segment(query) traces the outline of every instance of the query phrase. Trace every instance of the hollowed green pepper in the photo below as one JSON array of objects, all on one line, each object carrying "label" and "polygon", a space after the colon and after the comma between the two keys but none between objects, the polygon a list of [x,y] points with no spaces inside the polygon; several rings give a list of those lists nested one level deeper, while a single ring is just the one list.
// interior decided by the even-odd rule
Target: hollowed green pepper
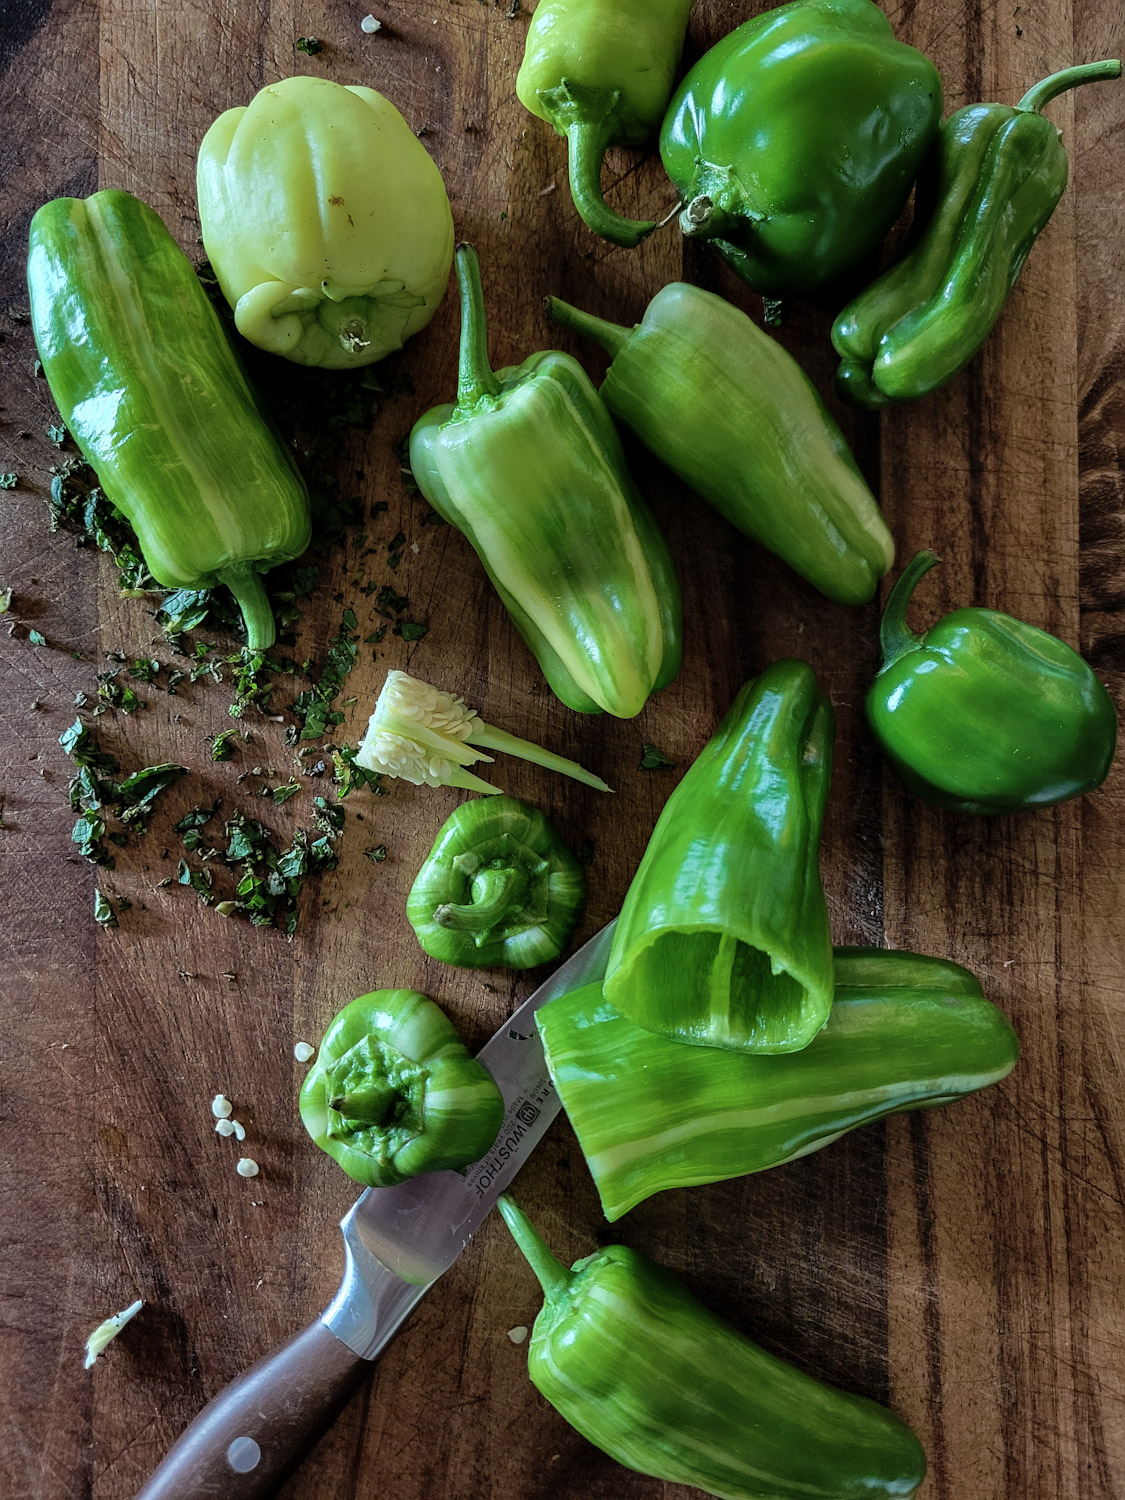
[{"label": "hollowed green pepper", "polygon": [[834,979],[826,903],[818,868],[820,831],[830,779],[834,715],[808,664],[785,659],[742,688],[714,736],[674,790],[660,816],[618,917],[605,980],[605,999],[637,1024],[686,1043],[767,1053],[790,1052],[807,1046],[829,1017]]},{"label": "hollowed green pepper", "polygon": [[880,628],[884,662],[866,697],[867,718],[887,758],[909,789],[924,799],[962,812],[1005,813],[1048,806],[1095,790],[1107,777],[1116,748],[1117,718],[1112,699],[1087,663],[1062,640],[1008,615],[983,608],[962,608],[944,617],[920,637],[906,627],[906,611],[918,581],[939,559],[923,551],[904,570],[889,596]]},{"label": "hollowed green pepper", "polygon": [[723,298],[686,283],[672,283],[656,295],[633,330],[607,322],[548,297],[549,314],[564,327],[594,338],[614,357],[599,393],[614,416],[625,422],[658,457],[742,532],[778,555],[829,598],[847,604],[867,603],[893,560],[893,541],[880,512],[839,430],[797,362],[745,314]]},{"label": "hollowed green pepper", "polygon": [[365,1186],[391,1186],[424,1173],[465,1166],[481,1158],[492,1144],[504,1117],[502,1093],[482,1064],[470,1055],[453,1025],[431,999],[412,990],[379,990],[349,1003],[331,1022],[300,1091],[299,1110],[308,1134],[352,1178]]},{"label": "hollowed green pepper", "polygon": [[842,947],[835,952],[835,995],[828,1023],[805,1050],[775,1057],[683,1046],[637,1026],[612,1008],[596,982],[550,1002],[535,1017],[553,1079],[597,1187],[606,1219],[614,1221],[654,1193],[762,1171],[819,1150],[850,1130],[893,1113],[949,1103],[999,1081],[1013,1069],[1019,1052],[1015,1033],[1001,1011],[985,999],[974,975],[955,964],[911,953]]},{"label": "hollowed green pepper", "polygon": [[522,637],[534,653],[552,690],[569,708],[630,718],[640,712],[650,693],[672,681],[680,666],[681,595],[669,551],[647,506],[631,482],[613,422],[580,364],[555,350],[533,355],[520,366],[494,372],[489,368],[479,263],[472,247],[461,244],[454,255],[463,309],[457,404],[432,409],[415,424],[410,441],[410,463],[419,488],[432,506],[469,538]]},{"label": "hollowed green pepper", "polygon": [[260,573],[302,554],[310,538],[308,497],[303,482],[270,425],[194,270],[154,210],[126,192],[106,189],[85,200],[58,198],[40,208],[31,222],[28,270],[32,322],[44,372],[67,429],[94,470],[108,499],[130,521],[153,578],[166,588],[230,587],[243,613],[250,648],[272,645],[276,629]]},{"label": "hollowed green pepper", "polygon": [[926,1474],[925,1454],[913,1433],[897,1416],[875,1402],[826,1385],[757,1346],[698,1302],[675,1277],[644,1255],[623,1245],[610,1245],[566,1268],[550,1251],[520,1207],[501,1196],[500,1212],[543,1288],[545,1303],[536,1319],[527,1351],[531,1382],[574,1429],[621,1464],[669,1483],[692,1485],[725,1500],[911,1500]]},{"label": "hollowed green pepper", "polygon": [[905,204],[920,164],[941,119],[942,91],[936,68],[918,50],[898,42],[884,13],[870,0],[796,0],[745,22],[708,51],[688,73],[673,98],[661,131],[661,153],[666,170],[687,206],[679,218],[684,235],[708,237],[748,284],[770,297],[806,294],[826,285],[867,258],[883,239]]},{"label": "hollowed green pepper", "polygon": [[543,813],[530,804],[502,795],[464,803],[445,822],[410,891],[406,914],[425,953],[443,963],[472,968],[494,966],[521,969],[548,962],[560,954],[581,915],[586,885],[581,865]]},{"label": "hollowed green pepper", "polygon": [[675,70],[681,54],[692,0],[540,0],[530,23],[524,57],[516,80],[517,97],[531,113],[551,124],[568,142],[571,193],[582,219],[596,233],[617,244],[633,248],[656,224],[625,219],[607,207],[601,192],[601,163],[609,145],[636,145],[647,139],[660,123],[671,92]]},{"label": "hollowed green pepper", "polygon": [[957,112],[944,123],[932,154],[930,181],[918,191],[928,203],[915,217],[925,227],[915,247],[840,312],[832,330],[833,343],[842,360],[836,379],[841,394],[853,403],[872,408],[930,393],[954,376],[977,352],[993,327],[1035,241],[1047,223],[1067,184],[1068,162],[1059,131],[1039,111],[1057,95],[1079,84],[1120,77],[1121,62],[1107,61],[1067,69],[1041,81],[1015,107],[976,103]]}]

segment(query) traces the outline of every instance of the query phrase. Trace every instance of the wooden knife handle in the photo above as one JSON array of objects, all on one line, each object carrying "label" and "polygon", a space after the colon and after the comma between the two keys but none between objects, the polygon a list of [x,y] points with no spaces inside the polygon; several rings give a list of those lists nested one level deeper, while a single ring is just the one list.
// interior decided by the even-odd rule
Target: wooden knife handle
[{"label": "wooden knife handle", "polygon": [[204,1409],[181,1436],[137,1495],[137,1500],[253,1500],[272,1495],[344,1405],[371,1363],[352,1352],[319,1319],[226,1386]]}]

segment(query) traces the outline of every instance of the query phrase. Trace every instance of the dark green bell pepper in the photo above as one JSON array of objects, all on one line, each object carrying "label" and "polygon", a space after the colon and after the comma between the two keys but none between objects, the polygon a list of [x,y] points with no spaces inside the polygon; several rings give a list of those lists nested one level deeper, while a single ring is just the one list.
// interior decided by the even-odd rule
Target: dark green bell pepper
[{"label": "dark green bell pepper", "polygon": [[1085,661],[1059,638],[1008,615],[983,608],[963,608],[945,616],[920,637],[905,626],[909,601],[920,578],[939,561],[931,552],[920,552],[905,569],[889,595],[881,626],[883,664],[866,697],[867,718],[886,756],[908,788],[926,800],[963,812],[1002,813],[1045,807],[1092,791],[1104,782],[1114,758],[1118,718],[1108,692]]},{"label": "dark green bell pepper", "polygon": [[698,1302],[676,1278],[642,1253],[612,1244],[566,1268],[549,1250],[521,1208],[501,1196],[500,1212],[544,1290],[544,1301],[529,1342],[528,1367],[532,1383],[574,1429],[621,1464],[669,1483],[691,1485],[723,1500],[911,1500],[926,1474],[925,1454],[911,1430],[886,1407],[821,1383],[753,1343]]},{"label": "dark green bell pepper", "polygon": [[531,804],[500,794],[460,805],[444,824],[408,895],[407,916],[425,953],[441,962],[467,968],[496,967],[523,969],[551,961],[562,952],[581,914],[586,894],[582,866],[543,813]]},{"label": "dark green bell pepper", "polygon": [[629,1021],[605,1000],[600,983],[591,984],[542,1006],[536,1018],[552,1077],[592,1175],[607,1219],[614,1221],[654,1193],[762,1171],[818,1150],[850,1130],[893,1113],[949,1103],[999,1081],[1011,1071],[1019,1055],[1016,1034],[1001,1011],[984,998],[976,977],[958,965],[921,955],[877,949],[841,948],[835,951],[835,993],[829,1021],[804,1050],[774,1057],[682,1046]]},{"label": "dark green bell pepper", "polygon": [[535,353],[520,366],[494,372],[489,368],[479,263],[473,247],[460,245],[454,258],[461,292],[462,330],[457,403],[433,409],[416,422],[410,438],[410,462],[417,484],[434,509],[469,538],[518,630],[537,658],[552,690],[572,710],[631,718],[640,712],[650,694],[675,678],[681,662],[681,596],[670,553],[650,511],[632,483],[612,420],[578,361],[560,352]]},{"label": "dark green bell pepper", "polygon": [[830,780],[834,714],[807,663],[784,659],[742,688],[716,733],[672,793],[659,818],[618,918],[605,979],[605,999],[635,1023],[672,1038],[697,1045],[774,1053],[805,1048],[829,1017],[834,981],[827,911],[818,865],[820,831]]},{"label": "dark green bell pepper", "polygon": [[661,130],[661,153],[666,170],[686,206],[679,219],[684,235],[708,237],[748,284],[770,297],[810,294],[864,261],[874,251],[904,207],[920,165],[941,120],[942,94],[938,72],[922,53],[896,40],[887,16],[870,0],[795,0],[745,22],[705,54],[688,73],[673,98]]},{"label": "dark green bell pepper", "polygon": [[1058,130],[1039,111],[1057,95],[1080,84],[1120,77],[1121,62],[1107,61],[1067,69],[1041,81],[1015,106],[975,104],[956,112],[944,123],[933,151],[928,184],[919,186],[921,235],[913,249],[856,298],[838,315],[831,336],[842,361],[837,374],[837,388],[848,401],[871,408],[925,395],[951,379],[977,352],[993,327],[1035,241],[1047,223],[1066,186],[1069,161]]}]

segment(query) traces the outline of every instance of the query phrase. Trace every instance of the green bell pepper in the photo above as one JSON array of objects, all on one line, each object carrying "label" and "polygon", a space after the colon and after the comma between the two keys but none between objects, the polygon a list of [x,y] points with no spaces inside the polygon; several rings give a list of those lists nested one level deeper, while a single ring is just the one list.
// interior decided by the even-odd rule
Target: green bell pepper
[{"label": "green bell pepper", "polygon": [[150,573],[163,587],[201,589],[225,584],[239,601],[251,649],[266,649],[275,639],[275,624],[260,574],[301,554],[310,540],[309,503],[304,483],[272,428],[190,263],[153,210],[126,192],[106,189],[85,200],[60,198],[41,206],[31,222],[28,276],[33,328],[45,376],[64,422],[110,501],[133,527]]},{"label": "green bell pepper", "polygon": [[617,244],[631,248],[656,227],[654,222],[627,220],[609,209],[601,193],[601,169],[605,151],[613,144],[639,145],[658,127],[671,94],[675,70],[681,54],[692,0],[540,0],[529,26],[525,52],[515,85],[520,102],[533,114],[551,124],[568,142],[571,193],[582,219],[595,233]]},{"label": "green bell pepper", "polygon": [[664,166],[687,206],[679,218],[684,235],[707,237],[752,287],[771,297],[807,294],[827,285],[873,253],[904,207],[920,165],[941,120],[942,90],[936,68],[918,51],[897,41],[885,15],[872,0],[795,0],[745,22],[705,54],[688,73],[673,98],[660,133]]},{"label": "green bell pepper", "polygon": [[993,327],[1035,241],[1049,219],[1066,186],[1069,162],[1058,131],[1039,111],[1057,95],[1080,84],[1120,77],[1121,62],[1106,61],[1068,69],[1040,81],[1014,108],[996,104],[971,104],[944,123],[932,154],[930,180],[919,197],[929,202],[915,216],[923,231],[914,248],[855,299],[838,316],[832,330],[832,341],[842,360],[836,379],[841,395],[856,404],[872,408],[930,393],[953,377],[977,352]]},{"label": "green bell pepper", "polygon": [[545,299],[550,316],[565,328],[595,338],[613,357],[599,394],[615,417],[626,423],[663,462],[742,532],[778,555],[829,598],[844,604],[868,603],[893,560],[893,542],[880,511],[839,430],[797,362],[745,314],[723,298],[686,283],[672,283],[653,297],[640,324],[631,329],[603,321],[554,298]]},{"label": "green bell pepper", "polygon": [[424,952],[441,962],[462,967],[528,968],[551,961],[561,953],[580,917],[586,895],[583,868],[544,814],[532,805],[504,795],[463,803],[444,824],[408,895],[407,917]]},{"label": "green bell pepper", "polygon": [[453,1025],[431,999],[412,990],[379,990],[351,1002],[332,1020],[299,1093],[299,1113],[310,1136],[352,1178],[365,1186],[388,1187],[424,1173],[467,1166],[486,1154],[503,1122],[504,1106],[501,1092],[482,1064],[470,1055]]},{"label": "green bell pepper", "polygon": [[830,780],[834,715],[808,664],[785,659],[742,688],[714,736],[674,790],[660,816],[618,917],[605,978],[605,998],[639,1026],[694,1045],[773,1053],[805,1048],[829,1017],[834,983],[827,910],[818,868],[820,831]]},{"label": "green bell pepper", "polygon": [[682,1046],[634,1024],[612,1008],[596,982],[546,1004],[535,1016],[550,1071],[597,1188],[606,1218],[612,1222],[655,1193],[762,1171],[819,1150],[850,1130],[890,1114],[952,1102],[1004,1078],[1016,1064],[1019,1042],[1003,1013],[984,998],[976,977],[956,964],[914,954],[876,949],[842,948],[835,951],[835,996],[827,1024],[803,1051],[773,1057]]},{"label": "green bell pepper", "polygon": [[518,630],[537,658],[551,689],[571,709],[630,718],[639,713],[650,694],[673,680],[681,663],[681,597],[669,550],[647,506],[631,482],[613,422],[579,363],[558,351],[535,354],[518,367],[492,372],[488,365],[482,291],[476,251],[462,244],[454,256],[463,304],[458,403],[433,409],[416,422],[410,437],[410,463],[419,488],[436,511],[468,536]]},{"label": "green bell pepper", "polygon": [[1108,692],[1085,661],[1059,638],[1008,615],[983,608],[962,608],[946,616],[921,637],[907,628],[904,617],[919,579],[939,561],[931,552],[920,552],[905,569],[889,595],[881,626],[882,666],[866,696],[867,719],[886,756],[908,788],[924,799],[962,812],[1005,813],[1048,806],[1085,794],[1103,784],[1117,748],[1117,715]]},{"label": "green bell pepper", "polygon": [[911,1500],[926,1474],[925,1454],[911,1430],[890,1411],[871,1400],[829,1387],[762,1349],[700,1304],[675,1277],[644,1255],[620,1244],[607,1246],[567,1270],[548,1249],[521,1208],[501,1196],[500,1212],[544,1290],[544,1301],[529,1342],[528,1367],[532,1383],[574,1429],[621,1464],[669,1483],[693,1485],[722,1500]]}]

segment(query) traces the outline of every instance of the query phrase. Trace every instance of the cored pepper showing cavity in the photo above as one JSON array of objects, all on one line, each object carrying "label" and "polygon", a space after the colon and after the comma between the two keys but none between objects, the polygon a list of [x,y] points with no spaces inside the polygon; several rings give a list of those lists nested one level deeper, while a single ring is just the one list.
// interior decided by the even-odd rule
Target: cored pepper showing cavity
[{"label": "cored pepper showing cavity", "polygon": [[1066,186],[1069,161],[1058,130],[1039,111],[1057,95],[1080,84],[1120,77],[1120,61],[1105,61],[1068,69],[1040,81],[1015,107],[976,103],[957,112],[944,123],[932,154],[930,182],[918,191],[929,204],[915,216],[923,231],[915,247],[839,313],[832,331],[833,344],[843,359],[836,378],[841,395],[856,404],[878,409],[891,401],[925,396],[953,377],[977,352],[993,327],[1035,241],[1047,223]]},{"label": "cored pepper showing cavity", "polygon": [[614,144],[636,145],[646,140],[659,125],[671,93],[675,70],[681,54],[692,0],[540,0],[529,27],[525,53],[516,82],[517,97],[531,113],[551,124],[568,142],[571,192],[580,216],[595,233],[617,244],[633,248],[656,224],[625,219],[606,206],[600,186],[604,152]]},{"label": "cored pepper showing cavity", "polygon": [[941,118],[942,94],[938,71],[919,51],[898,42],[884,13],[870,0],[795,0],[743,23],[704,55],[687,74],[672,101],[661,132],[661,152],[667,172],[687,205],[679,219],[684,234],[707,237],[755,290],[772,297],[803,295],[826,285],[870,256],[900,213]]},{"label": "cored pepper showing cavity", "polygon": [[551,961],[561,953],[582,911],[586,885],[581,865],[541,810],[507,795],[463,803],[444,824],[411,889],[406,914],[425,953],[444,963],[469,968],[496,966],[520,970]]},{"label": "cored pepper showing cavity", "polygon": [[650,693],[672,681],[680,667],[681,596],[669,550],[647,506],[632,484],[613,422],[580,364],[555,350],[530,356],[521,366],[494,372],[489,368],[479,263],[473,247],[460,245],[454,257],[463,301],[458,403],[433,409],[416,422],[410,438],[410,463],[418,485],[431,505],[469,538],[517,628],[537,658],[552,690],[571,709],[631,718],[641,711]]},{"label": "cored pepper showing cavity", "polygon": [[28,272],[32,321],[44,373],[68,430],[93,468],[108,499],[130,522],[155,581],[168,588],[230,587],[242,611],[250,648],[266,649],[276,637],[273,617],[260,573],[302,554],[310,539],[309,505],[305,485],[260,409],[254,392],[192,267],[154,210],[126,192],[106,189],[85,200],[61,198],[43,205],[31,221]]},{"label": "cored pepper showing cavity", "polygon": [[925,1476],[925,1454],[911,1430],[890,1411],[870,1400],[829,1387],[762,1349],[701,1305],[676,1278],[642,1253],[612,1244],[566,1268],[549,1250],[521,1208],[501,1196],[500,1212],[542,1286],[545,1300],[529,1341],[528,1365],[531,1382],[574,1429],[621,1464],[669,1483],[693,1485],[723,1500],[910,1500]]},{"label": "cored pepper showing cavity", "polygon": [[778,555],[829,598],[848,605],[868,602],[893,561],[893,540],[840,431],[797,362],[746,315],[723,298],[686,283],[672,283],[657,294],[634,329],[606,322],[550,297],[546,301],[551,316],[564,327],[595,338],[613,357],[600,393],[613,415],[626,423],[657,456],[742,532]]},{"label": "cored pepper showing cavity", "polygon": [[830,780],[834,714],[807,663],[784,659],[742,688],[716,733],[667,800],[629,890],[617,922],[605,980],[605,999],[636,1023],[668,1037],[697,1045],[773,1053],[805,1048],[828,1018],[833,994],[833,965],[826,904],[818,867],[820,831]]},{"label": "cored pepper showing cavity", "polygon": [[470,1055],[455,1028],[431,998],[410,990],[379,990],[351,1002],[332,1020],[300,1092],[299,1107],[302,1120],[314,1142],[334,1158],[347,1175],[365,1186],[388,1187],[424,1173],[465,1166],[482,1157],[494,1140],[504,1117],[502,1093],[481,1063]]},{"label": "cored pepper showing cavity", "polygon": [[1062,640],[1008,615],[983,608],[963,608],[945,616],[920,637],[906,627],[905,617],[913,591],[923,575],[939,561],[931,552],[920,552],[904,570],[888,598],[881,625],[882,666],[866,697],[867,718],[885,754],[907,787],[926,800],[963,812],[1004,813],[1049,806],[1096,789],[1107,777],[1117,744],[1117,716],[1108,692],[1085,661]]},{"label": "cored pepper showing cavity", "polygon": [[835,994],[829,1021],[804,1050],[775,1057],[681,1046],[632,1023],[605,1001],[600,984],[591,984],[542,1006],[536,1017],[551,1074],[598,1190],[606,1218],[612,1222],[656,1192],[739,1176],[777,1166],[826,1146],[845,1132],[889,1114],[952,1102],[1003,1079],[1015,1065],[1019,1044],[1003,1012],[986,1000],[974,975],[955,964],[915,954],[877,949],[841,948],[835,952]]}]

